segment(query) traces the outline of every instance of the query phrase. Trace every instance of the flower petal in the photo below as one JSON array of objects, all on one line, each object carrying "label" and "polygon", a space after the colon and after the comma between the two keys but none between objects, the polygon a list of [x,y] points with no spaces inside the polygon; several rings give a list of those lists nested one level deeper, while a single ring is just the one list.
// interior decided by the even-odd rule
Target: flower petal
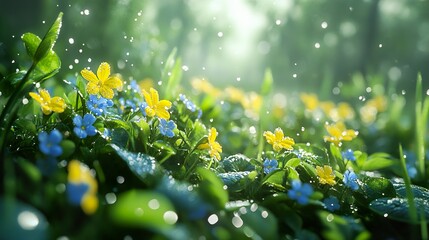
[{"label": "flower petal", "polygon": [[[155,114],[160,118],[168,120],[170,117],[170,116],[169,112],[165,109],[157,109],[156,111],[155,109]],[[150,115],[147,110],[149,108],[146,108],[146,112],[149,117]]]},{"label": "flower petal", "polygon": [[160,108],[171,108],[172,104],[170,101],[166,100],[163,100],[159,101],[157,106]]},{"label": "flower petal", "polygon": [[64,112],[64,111],[66,107],[65,100],[60,97],[55,97],[53,98],[52,98],[49,104],[50,108],[55,112],[60,113]]},{"label": "flower petal", "polygon": [[109,78],[108,77],[107,81],[105,81],[103,85],[108,87],[112,89],[120,89],[118,90],[122,89],[122,80],[119,78],[114,76]]},{"label": "flower petal", "polygon": [[112,89],[104,85],[100,87],[100,93],[103,97],[108,99],[112,99],[114,95],[114,93]]},{"label": "flower petal", "polygon": [[33,99],[41,104],[45,103],[43,101],[43,100],[40,95],[34,92],[30,92],[29,94]]},{"label": "flower petal", "polygon": [[159,98],[158,91],[153,88],[150,88],[150,92],[153,105],[157,105],[159,100]]},{"label": "flower petal", "polygon": [[88,94],[93,95],[98,94],[100,90],[100,89],[97,83],[93,82],[89,82],[86,87],[86,90]]},{"label": "flower petal", "polygon": [[98,84],[99,80],[95,74],[91,71],[86,69],[83,69],[81,72],[81,74],[86,80],[95,84]]},{"label": "flower petal", "polygon": [[144,96],[146,102],[149,107],[153,107],[154,105],[151,98],[150,94],[145,90],[143,88],[142,92]]},{"label": "flower petal", "polygon": [[108,78],[110,74],[110,65],[108,63],[104,62],[102,62],[99,67],[97,71],[97,75],[99,80],[104,84]]}]

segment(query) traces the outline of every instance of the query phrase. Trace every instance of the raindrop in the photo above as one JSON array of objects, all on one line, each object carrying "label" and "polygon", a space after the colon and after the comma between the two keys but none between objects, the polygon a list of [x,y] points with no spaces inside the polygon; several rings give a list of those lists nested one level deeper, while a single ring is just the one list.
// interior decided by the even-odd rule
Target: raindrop
[{"label": "raindrop", "polygon": [[326,219],[328,222],[332,222],[334,219],[334,218],[333,214],[328,214],[326,218]]},{"label": "raindrop", "polygon": [[178,219],[178,214],[177,216],[176,212],[172,211],[168,211],[164,213],[163,217],[165,222],[168,224],[172,225],[176,223]]},{"label": "raindrop", "polygon": [[212,225],[216,224],[218,221],[218,216],[215,214],[213,214],[209,216],[208,219],[208,223]]},{"label": "raindrop", "polygon": [[160,205],[157,199],[153,199],[149,201],[148,204],[149,208],[150,208],[154,210],[158,209],[160,206]]},{"label": "raindrop", "polygon": [[90,13],[91,12],[87,9],[86,9],[82,12],[86,15],[89,15]]},{"label": "raindrop", "polygon": [[11,62],[12,64],[15,63],[15,60],[12,60]]},{"label": "raindrop", "polygon": [[81,49],[78,50],[80,54],[81,53],[84,51]]},{"label": "raindrop", "polygon": [[[237,76],[236,81],[240,82],[242,80],[240,79],[242,78],[238,77]],[[429,90],[428,91],[429,93]]]},{"label": "raindrop", "polygon": [[238,228],[242,227],[243,223],[243,220],[238,216],[234,216],[232,219],[232,224],[237,228]]},{"label": "raindrop", "polygon": [[189,70],[189,67],[185,65],[183,65],[182,68],[182,70],[186,72],[187,71]]},{"label": "raindrop", "polygon": [[213,122],[213,118],[212,118],[208,120],[210,121],[209,122],[213,123],[211,122]]},{"label": "raindrop", "polygon": [[426,92],[426,96],[427,94],[429,97],[429,88]]},{"label": "raindrop", "polygon": [[42,24],[45,24],[47,22],[44,20],[43,19]]},{"label": "raindrop", "polygon": [[339,87],[335,87],[332,89],[332,93],[335,95],[338,95],[340,92],[340,88]]},{"label": "raindrop", "polygon": [[304,132],[305,131],[305,127],[301,127],[301,131]]},{"label": "raindrop", "polygon": [[246,214],[247,213],[247,209],[245,207],[241,207],[239,210],[240,214]]},{"label": "raindrop", "polygon": [[373,90],[372,89],[371,87],[367,87],[366,90],[367,93],[369,93]]},{"label": "raindrop", "polygon": [[91,57],[90,59],[89,57],[87,61],[90,63],[92,61]]},{"label": "raindrop", "polygon": [[73,38],[69,38],[68,40],[70,44],[74,44],[74,42],[75,42]]},{"label": "raindrop", "polygon": [[255,203],[253,203],[250,208],[251,211],[254,212],[258,209],[258,205]]},{"label": "raindrop", "polygon": [[162,81],[158,81],[157,85],[158,84],[160,87],[162,85]]},{"label": "raindrop", "polygon": [[316,49],[320,48],[320,43],[315,43],[314,47],[315,45],[315,48],[318,48]]},{"label": "raindrop", "polygon": [[381,43],[377,46],[380,48],[384,47],[383,46]]},{"label": "raindrop", "polygon": [[324,21],[324,22],[321,23],[321,27],[324,29],[326,29],[328,27],[328,23]]},{"label": "raindrop", "polygon": [[142,208],[136,208],[135,211],[135,215],[137,216],[141,216],[145,213],[144,212]]},{"label": "raindrop", "polygon": [[281,24],[281,20],[276,20],[275,24],[276,22],[276,25],[280,25]]},{"label": "raindrop", "polygon": [[22,102],[24,106],[25,105],[29,103],[29,101],[27,98],[23,98]]},{"label": "raindrop", "polygon": [[119,184],[123,184],[125,180],[123,176],[117,176],[116,180]]},{"label": "raindrop", "polygon": [[32,212],[28,211],[22,211],[18,216],[18,222],[21,227],[25,230],[32,230],[38,226],[39,224],[39,220],[37,216]]},{"label": "raindrop", "polygon": [[386,213],[382,216],[387,217],[388,217],[388,213]]},{"label": "raindrop", "polygon": [[114,204],[116,202],[117,198],[115,194],[113,193],[107,193],[105,196],[106,202],[109,204]]},{"label": "raindrop", "polygon": [[224,103],[223,99],[220,103],[222,106]]},{"label": "raindrop", "polygon": [[251,126],[249,129],[249,133],[252,134],[256,134],[256,130],[255,126]]},{"label": "raindrop", "polygon": [[73,65],[69,65],[69,69],[73,69]]},{"label": "raindrop", "polygon": [[405,89],[404,91],[403,89],[401,92],[402,95],[405,95],[406,93]]},{"label": "raindrop", "polygon": [[79,60],[78,59],[74,59],[74,61],[77,65],[79,62]]},{"label": "raindrop", "polygon": [[222,36],[223,38],[223,32],[219,32],[218,31],[217,36],[221,38]]},{"label": "raindrop", "polygon": [[297,74],[295,72],[292,76],[293,78],[297,78]]}]

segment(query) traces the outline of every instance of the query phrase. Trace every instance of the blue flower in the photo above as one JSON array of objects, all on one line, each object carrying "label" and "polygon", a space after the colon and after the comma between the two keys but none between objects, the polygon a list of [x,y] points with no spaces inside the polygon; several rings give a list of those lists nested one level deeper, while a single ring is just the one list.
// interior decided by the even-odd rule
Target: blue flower
[{"label": "blue flower", "polygon": [[97,95],[91,95],[90,94],[89,99],[86,103],[87,108],[89,109],[91,113],[92,113],[96,116],[99,116],[106,112],[107,107],[109,107],[113,106],[113,104],[112,100],[101,97],[97,97]]},{"label": "blue flower", "polygon": [[60,147],[60,143],[62,140],[62,136],[60,132],[58,130],[54,129],[49,134],[43,131],[39,133],[38,137],[39,143],[39,147],[40,151],[46,155],[54,157],[56,157],[60,156],[63,152],[61,145]]},{"label": "blue flower", "polygon": [[417,171],[416,167],[412,164],[407,163],[406,166],[406,167],[409,177],[413,179],[414,178],[417,176]]},{"label": "blue flower", "polygon": [[137,110],[137,106],[135,102],[135,101],[127,99],[125,100],[124,98],[120,98],[119,101],[119,102],[121,106],[121,110],[124,110],[125,108],[129,108],[133,111],[136,111]]},{"label": "blue flower", "polygon": [[93,125],[93,124],[96,120],[96,118],[91,114],[85,114],[83,118],[79,115],[76,115],[73,120],[74,126],[75,124],[74,133],[75,133],[77,137],[82,139],[87,137],[88,136],[94,136],[96,133],[96,129]]},{"label": "blue flower", "polygon": [[146,111],[145,110],[148,105],[146,102],[141,102],[139,106],[139,108],[141,111],[144,117],[145,115],[146,117]]},{"label": "blue flower", "polygon": [[332,212],[337,210],[340,209],[339,201],[336,196],[331,196],[323,200],[323,202],[325,206],[325,208]]},{"label": "blue flower", "polygon": [[84,195],[86,194],[89,189],[89,185],[85,183],[67,183],[66,187],[67,191],[67,195],[70,203],[74,205],[78,206],[80,205]]},{"label": "blue flower", "polygon": [[343,183],[348,187],[355,191],[358,190],[359,186],[357,180],[357,176],[354,172],[350,170],[346,170],[346,172],[344,174]]},{"label": "blue flower", "polygon": [[175,135],[173,131],[176,127],[176,125],[172,120],[166,121],[165,119],[159,118],[160,123],[159,127],[160,131],[161,134],[170,138],[174,137],[174,135]]},{"label": "blue flower", "polygon": [[311,185],[306,183],[302,184],[301,181],[297,180],[293,180],[291,184],[292,188],[287,193],[290,199],[295,200],[300,204],[303,205],[307,204],[309,200],[309,198],[312,194],[313,193],[313,189]]},{"label": "blue flower", "polygon": [[141,91],[140,87],[137,82],[136,80],[132,80],[129,85],[128,89],[132,90],[133,93],[141,93]]},{"label": "blue flower", "polygon": [[263,163],[264,169],[264,173],[267,174],[268,174],[277,169],[278,164],[277,160],[273,159],[265,159]]},{"label": "blue flower", "polygon": [[191,101],[188,99],[187,98],[184,94],[180,94],[179,97],[180,100],[185,104],[186,108],[192,112],[195,112],[197,108],[195,104]]},{"label": "blue flower", "polygon": [[351,149],[347,149],[347,150],[342,152],[341,155],[342,153],[342,158],[346,160],[355,161],[356,161],[356,156],[355,158],[354,153]]}]

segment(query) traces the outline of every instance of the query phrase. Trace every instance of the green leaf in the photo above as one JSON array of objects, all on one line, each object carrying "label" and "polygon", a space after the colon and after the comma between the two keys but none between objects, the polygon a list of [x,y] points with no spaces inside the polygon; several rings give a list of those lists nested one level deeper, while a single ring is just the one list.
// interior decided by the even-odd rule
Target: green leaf
[{"label": "green leaf", "polygon": [[325,226],[321,234],[326,239],[346,240],[347,239],[370,239],[370,234],[359,221],[351,218],[347,218],[324,211],[320,211],[318,215],[323,225]]},{"label": "green leaf", "polygon": [[370,202],[376,199],[381,198],[392,197],[392,198],[396,196],[396,192],[391,181],[385,178],[379,177],[373,178],[369,177],[365,177],[361,179],[360,184],[359,192],[364,196],[365,202]]},{"label": "green leaf", "polygon": [[154,158],[148,155],[141,153],[133,153],[126,150],[114,144],[111,144],[111,147],[115,150],[119,157],[121,157],[127,164],[130,170],[146,184],[152,184],[158,181],[163,175],[163,170],[158,164]]},{"label": "green leaf", "polygon": [[37,133],[36,126],[34,123],[35,122],[28,119],[24,119],[20,118],[22,119],[16,119],[14,123],[18,126],[25,130],[35,134]]},{"label": "green leaf", "polygon": [[301,162],[302,161],[298,158],[291,158],[293,159],[289,159],[286,163],[285,166],[292,168],[294,168],[298,166]]},{"label": "green leaf", "polygon": [[18,164],[21,168],[33,182],[39,182],[41,179],[42,175],[38,168],[32,163],[27,160],[23,158],[18,158],[17,161]]},{"label": "green leaf", "polygon": [[244,207],[237,211],[233,218],[232,222],[234,225],[234,218],[241,218],[243,225],[239,228],[243,231],[248,233],[252,236],[252,239],[278,239],[277,227],[278,225],[276,216],[267,209],[254,203],[250,206]]},{"label": "green leaf", "polygon": [[[33,81],[38,82],[51,77],[57,72],[61,66],[60,60],[54,51],[49,51],[44,57],[44,58],[37,62],[36,68],[34,70],[31,75]],[[22,37],[25,47],[27,51],[28,55],[34,59],[35,54],[42,41],[39,37],[32,33],[25,33]]]},{"label": "green leaf", "polygon": [[14,199],[0,198],[0,230],[2,239],[30,239],[41,240],[49,238],[48,227],[49,225],[44,216],[40,211],[35,208],[31,206]]},{"label": "green leaf", "polygon": [[25,71],[19,71],[11,74],[10,74],[0,81],[0,90],[2,93],[2,98],[6,98],[10,96],[14,91],[10,91],[10,89],[12,89],[16,88],[17,84],[24,78],[27,72]]},{"label": "green leaf", "polygon": [[242,172],[235,172],[221,173],[217,175],[222,179],[223,183],[227,186],[230,191],[237,191],[244,190],[248,176],[250,173],[250,171],[246,171]]},{"label": "green leaf", "polygon": [[[415,198],[429,199],[429,190],[423,187],[415,185],[411,185],[411,189],[414,197]],[[405,184],[401,183],[394,183],[393,186],[395,189],[398,196],[401,197],[406,198],[407,196],[406,192],[406,188]]]},{"label": "green leaf", "polygon": [[169,73],[168,82],[167,80],[166,89],[164,95],[166,99],[171,99],[175,96],[177,95],[176,92],[179,86],[182,76],[182,62],[180,58],[177,58],[175,62],[173,67]]},{"label": "green leaf", "polygon": [[330,151],[334,159],[338,165],[341,171],[344,172],[346,168],[342,158],[342,156],[339,148],[333,144],[330,144]]},{"label": "green leaf", "polygon": [[286,172],[283,170],[276,170],[274,171],[268,175],[267,176],[265,180],[264,179],[263,184],[271,184],[280,185],[280,186],[284,185],[287,180],[286,176]]},{"label": "green leaf", "polygon": [[165,151],[171,154],[176,154],[176,151],[169,143],[162,140],[158,140],[153,143],[153,144],[156,148],[162,151]]},{"label": "green leaf", "polygon": [[111,141],[112,143],[121,147],[126,147],[129,139],[129,135],[127,131],[123,128],[110,128],[112,129],[111,134]]},{"label": "green leaf", "polygon": [[204,168],[198,168],[197,171],[201,179],[199,183],[199,191],[205,199],[206,201],[210,202],[219,209],[223,209],[228,200],[228,192],[224,189],[224,185],[223,183],[214,172]]},{"label": "green leaf", "polygon": [[62,23],[62,17],[63,13],[61,12],[60,12],[57,18],[48,31],[42,40],[33,56],[33,60],[36,64],[48,55],[51,51],[58,37],[59,33]]},{"label": "green leaf", "polygon": [[[409,205],[407,199],[401,198],[380,198],[373,201],[369,204],[370,209],[379,214],[385,217],[399,221],[413,223],[411,219],[409,213]],[[426,199],[416,198],[414,199],[416,207],[419,212],[418,216],[420,220],[422,216],[427,220],[429,220],[429,201]],[[413,222],[418,223],[420,222]]]},{"label": "green leaf", "polygon": [[272,90],[273,81],[273,77],[272,74],[271,69],[267,68],[265,71],[264,78],[261,88],[261,95],[263,96],[267,96]]},{"label": "green leaf", "polygon": [[244,155],[242,154],[236,154],[227,157],[219,163],[219,168],[226,172],[234,172],[251,171],[255,170],[255,166],[252,164],[250,159]]},{"label": "green leaf", "polygon": [[394,160],[390,158],[390,155],[383,153],[375,153],[369,156],[368,156],[367,160],[363,163],[361,167],[363,171],[370,171],[377,170],[391,166],[395,164],[395,162]]},{"label": "green leaf", "polygon": [[153,230],[159,230],[171,229],[177,221],[178,217],[172,204],[169,199],[162,194],[154,191],[134,190],[130,190],[119,195],[115,204],[110,209],[110,215],[113,221],[120,225],[128,227],[136,227],[147,228]]}]

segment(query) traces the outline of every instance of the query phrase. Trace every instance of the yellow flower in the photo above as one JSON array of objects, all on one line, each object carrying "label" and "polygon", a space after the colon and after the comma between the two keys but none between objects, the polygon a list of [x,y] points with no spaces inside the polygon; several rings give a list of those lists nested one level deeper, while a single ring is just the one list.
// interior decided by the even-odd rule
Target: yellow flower
[{"label": "yellow flower", "polygon": [[245,110],[250,111],[251,115],[258,115],[261,107],[262,105],[262,100],[263,100],[261,96],[255,92],[249,92],[249,93],[245,95],[241,102],[242,105]]},{"label": "yellow flower", "polygon": [[301,101],[303,102],[306,107],[306,109],[310,111],[314,111],[318,106],[319,102],[317,95],[313,94],[302,93],[300,96]]},{"label": "yellow flower", "polygon": [[148,91],[150,91],[148,90],[154,86],[153,80],[150,78],[146,78],[141,81],[140,81],[138,85],[139,85],[140,89]]},{"label": "yellow flower", "polygon": [[332,186],[336,184],[335,177],[335,176],[331,167],[327,165],[324,165],[323,168],[319,166],[316,167],[316,171],[317,175],[319,178],[319,182],[322,184],[327,184]]},{"label": "yellow flower", "polygon": [[284,137],[284,134],[281,128],[276,128],[274,133],[267,131],[264,132],[263,135],[266,138],[267,142],[273,146],[274,151],[278,152],[282,149],[292,150],[295,143],[293,139],[289,137]]},{"label": "yellow flower", "polygon": [[66,107],[65,100],[60,97],[55,97],[51,98],[49,93],[48,91],[44,89],[40,89],[38,94],[34,92],[30,92],[29,95],[35,100],[40,103],[42,110],[42,111],[45,115],[49,115],[53,112],[60,113],[64,112],[64,111]]},{"label": "yellow flower", "polygon": [[320,102],[320,107],[325,114],[325,115],[331,117],[332,119],[333,113],[335,110],[335,104],[331,101],[323,101],[325,102]]},{"label": "yellow flower", "polygon": [[338,115],[340,119],[353,119],[355,115],[355,113],[353,109],[348,103],[344,102],[340,102],[337,106]]},{"label": "yellow flower", "polygon": [[226,95],[229,100],[234,103],[238,103],[242,102],[245,97],[244,93],[241,89],[233,87],[227,87],[225,90]]},{"label": "yellow flower", "polygon": [[[68,165],[68,194],[70,201],[80,200],[80,205],[83,211],[87,214],[93,214],[97,210],[99,202],[97,196],[97,191],[98,185],[89,168],[84,164],[76,160],[71,160]],[[80,195],[82,197],[79,199]],[[84,190],[84,192],[81,191]]]},{"label": "yellow flower", "polygon": [[216,129],[213,126],[209,131],[208,138],[208,142],[206,143],[200,144],[198,147],[198,149],[209,149],[209,154],[210,156],[216,158],[214,159],[220,160],[221,159],[220,154],[222,151],[222,146],[217,142],[216,141],[217,134],[218,134]]},{"label": "yellow flower", "polygon": [[325,125],[325,128],[330,136],[324,136],[324,140],[327,141],[331,142],[337,146],[341,146],[342,145],[341,141],[350,141],[355,138],[358,134],[358,131],[346,129],[345,125],[341,122],[337,122],[337,123],[330,125]]},{"label": "yellow flower", "polygon": [[196,79],[198,78],[191,80],[191,84],[194,89],[200,92],[206,93],[207,94],[211,96],[216,98],[217,97],[220,95],[220,90],[214,87],[211,83],[204,79]]},{"label": "yellow flower", "polygon": [[86,87],[87,93],[93,95],[97,94],[101,94],[105,98],[112,99],[114,95],[113,89],[122,89],[122,80],[115,76],[110,76],[110,65],[104,61],[100,65],[97,71],[97,77],[91,70],[83,69],[80,74],[87,80],[89,81]]},{"label": "yellow flower", "polygon": [[170,115],[167,109],[171,108],[172,103],[170,101],[166,100],[159,100],[159,96],[158,91],[152,88],[149,89],[150,93],[149,94],[146,90],[142,90],[145,100],[148,106],[145,109],[146,114],[150,117],[157,116],[163,119],[169,120],[170,116]]}]

